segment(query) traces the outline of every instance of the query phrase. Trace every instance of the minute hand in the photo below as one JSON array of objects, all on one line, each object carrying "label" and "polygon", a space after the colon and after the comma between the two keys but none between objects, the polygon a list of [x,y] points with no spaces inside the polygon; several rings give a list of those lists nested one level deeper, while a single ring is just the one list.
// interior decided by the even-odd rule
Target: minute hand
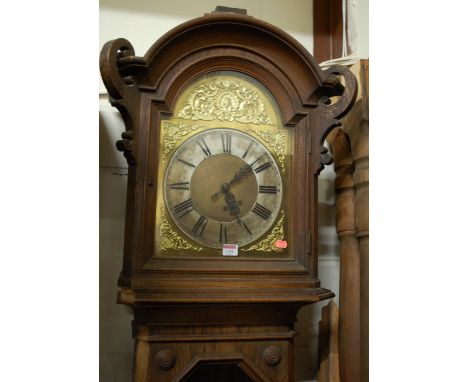
[{"label": "minute hand", "polygon": [[213,201],[217,200],[219,194],[223,192],[223,185],[227,185],[227,189],[234,184],[243,178],[251,174],[251,169],[253,165],[263,158],[266,154],[265,152],[263,155],[262,155],[253,162],[251,164],[247,164],[241,168],[240,168],[229,182],[222,185],[220,191],[214,193],[211,197]]},{"label": "minute hand", "polygon": [[262,155],[253,162],[251,164],[247,164],[238,171],[231,180],[228,184],[231,185],[233,184],[244,177],[250,174],[251,174],[250,170],[255,163],[256,163],[263,158],[266,154],[265,152],[263,155]]}]

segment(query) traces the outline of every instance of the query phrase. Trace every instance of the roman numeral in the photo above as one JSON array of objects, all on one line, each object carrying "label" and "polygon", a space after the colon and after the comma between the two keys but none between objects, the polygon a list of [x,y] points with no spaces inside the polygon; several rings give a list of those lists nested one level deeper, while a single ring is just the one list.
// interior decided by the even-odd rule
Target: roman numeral
[{"label": "roman numeral", "polygon": [[252,211],[259,216],[265,220],[269,218],[272,212],[265,207],[258,203],[256,203]]},{"label": "roman numeral", "polygon": [[227,153],[231,154],[231,138],[232,138],[231,134],[221,134],[222,145],[223,149],[223,153]]},{"label": "roman numeral", "polygon": [[211,156],[211,152],[205,141],[203,137],[201,137],[199,142],[198,140],[197,143],[206,156]]},{"label": "roman numeral", "polygon": [[278,190],[276,186],[265,186],[261,185],[260,187],[259,185],[259,192],[262,193],[275,194],[279,191]]},{"label": "roman numeral", "polygon": [[222,243],[227,243],[227,234],[226,225],[223,223],[220,224],[219,237],[219,242]]},{"label": "roman numeral", "polygon": [[242,157],[244,159],[248,153],[253,144],[253,142],[250,142],[250,144],[244,153]]},{"label": "roman numeral", "polygon": [[177,218],[181,218],[193,210],[193,206],[192,199],[190,198],[178,204],[173,208],[176,215],[177,214],[178,214]]},{"label": "roman numeral", "polygon": [[183,190],[189,190],[189,182],[182,182],[180,183],[173,183],[168,185],[170,189]]},{"label": "roman numeral", "polygon": [[191,163],[188,162],[182,159],[178,158],[177,160],[178,160],[183,163],[191,167],[195,168],[196,166]]},{"label": "roman numeral", "polygon": [[272,163],[270,162],[268,162],[254,169],[255,172],[258,173],[259,173],[264,170],[270,167]]},{"label": "roman numeral", "polygon": [[192,229],[192,233],[193,233],[198,236],[201,237],[207,224],[208,220],[205,216],[201,215],[197,221]]}]

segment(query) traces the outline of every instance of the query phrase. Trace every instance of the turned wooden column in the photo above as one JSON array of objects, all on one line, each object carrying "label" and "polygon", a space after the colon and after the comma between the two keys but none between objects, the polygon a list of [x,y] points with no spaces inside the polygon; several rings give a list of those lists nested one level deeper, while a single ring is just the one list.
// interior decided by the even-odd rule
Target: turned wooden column
[{"label": "turned wooden column", "polygon": [[368,211],[369,189],[369,157],[363,152],[368,143],[368,135],[361,135],[357,142],[358,152],[353,157],[353,162],[355,167],[355,171],[353,177],[355,190],[356,232],[356,236],[359,240],[360,256],[360,282],[361,338],[362,370],[362,381],[367,382],[369,379],[368,373],[369,351],[369,254],[369,224]]},{"label": "turned wooden column", "polygon": [[[350,68],[357,78],[359,83],[357,100],[353,108],[343,121],[342,129],[348,138],[351,146],[350,152],[353,169],[352,179],[354,191],[354,209],[355,235],[358,242],[360,267],[359,276],[355,281],[359,287],[360,321],[360,331],[361,375],[360,381],[365,382],[369,380],[368,370],[369,360],[369,281],[369,183],[369,139],[368,94],[368,70],[369,64],[368,60],[362,60]],[[341,272],[346,272],[343,268],[344,264],[341,262]],[[340,310],[342,300],[340,294]]]},{"label": "turned wooden column", "polygon": [[361,60],[358,75],[360,85],[361,97],[359,104],[357,106],[360,110],[360,121],[354,125],[357,129],[350,130],[350,135],[352,143],[352,153],[354,169],[353,177],[355,192],[355,212],[356,236],[359,240],[360,254],[360,275],[361,329],[362,381],[367,382],[369,379],[369,113],[368,94],[369,90],[368,86],[369,64],[369,60]]},{"label": "turned wooden column", "polygon": [[339,354],[340,376],[341,382],[357,382],[361,381],[360,326],[360,258],[359,242],[356,236],[355,215],[355,191],[353,177],[353,166],[350,143],[345,133],[341,129],[337,129],[329,136],[328,141],[332,143],[336,176],[335,184],[336,200],[336,220],[337,232],[340,242],[340,292],[339,315]]}]

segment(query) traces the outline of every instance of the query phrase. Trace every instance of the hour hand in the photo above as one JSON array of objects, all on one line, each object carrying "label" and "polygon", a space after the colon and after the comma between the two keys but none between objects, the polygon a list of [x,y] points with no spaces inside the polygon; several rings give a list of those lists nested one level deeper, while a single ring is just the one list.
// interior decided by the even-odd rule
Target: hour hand
[{"label": "hour hand", "polygon": [[220,191],[219,191],[215,193],[211,196],[213,202],[214,202],[218,199],[218,195],[221,193],[225,194],[229,192],[230,185],[227,183],[223,183],[220,188]]},{"label": "hour hand", "polygon": [[[224,206],[223,209],[226,211],[231,209],[227,206]],[[242,205],[242,201],[238,200],[240,201],[237,201],[238,206],[241,206]]]},{"label": "hour hand", "polygon": [[227,208],[225,207],[224,209],[229,209],[230,213],[231,216],[235,216],[239,224],[241,224],[239,217],[240,210],[239,206],[241,202],[236,200],[235,195],[229,191],[225,192],[225,199],[227,206]]}]

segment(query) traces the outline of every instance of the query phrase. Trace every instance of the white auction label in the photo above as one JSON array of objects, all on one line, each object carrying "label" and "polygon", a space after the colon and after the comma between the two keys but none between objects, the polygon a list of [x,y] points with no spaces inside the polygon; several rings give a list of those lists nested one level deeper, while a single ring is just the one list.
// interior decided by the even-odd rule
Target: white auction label
[{"label": "white auction label", "polygon": [[236,244],[223,244],[223,256],[238,256],[238,245]]}]

